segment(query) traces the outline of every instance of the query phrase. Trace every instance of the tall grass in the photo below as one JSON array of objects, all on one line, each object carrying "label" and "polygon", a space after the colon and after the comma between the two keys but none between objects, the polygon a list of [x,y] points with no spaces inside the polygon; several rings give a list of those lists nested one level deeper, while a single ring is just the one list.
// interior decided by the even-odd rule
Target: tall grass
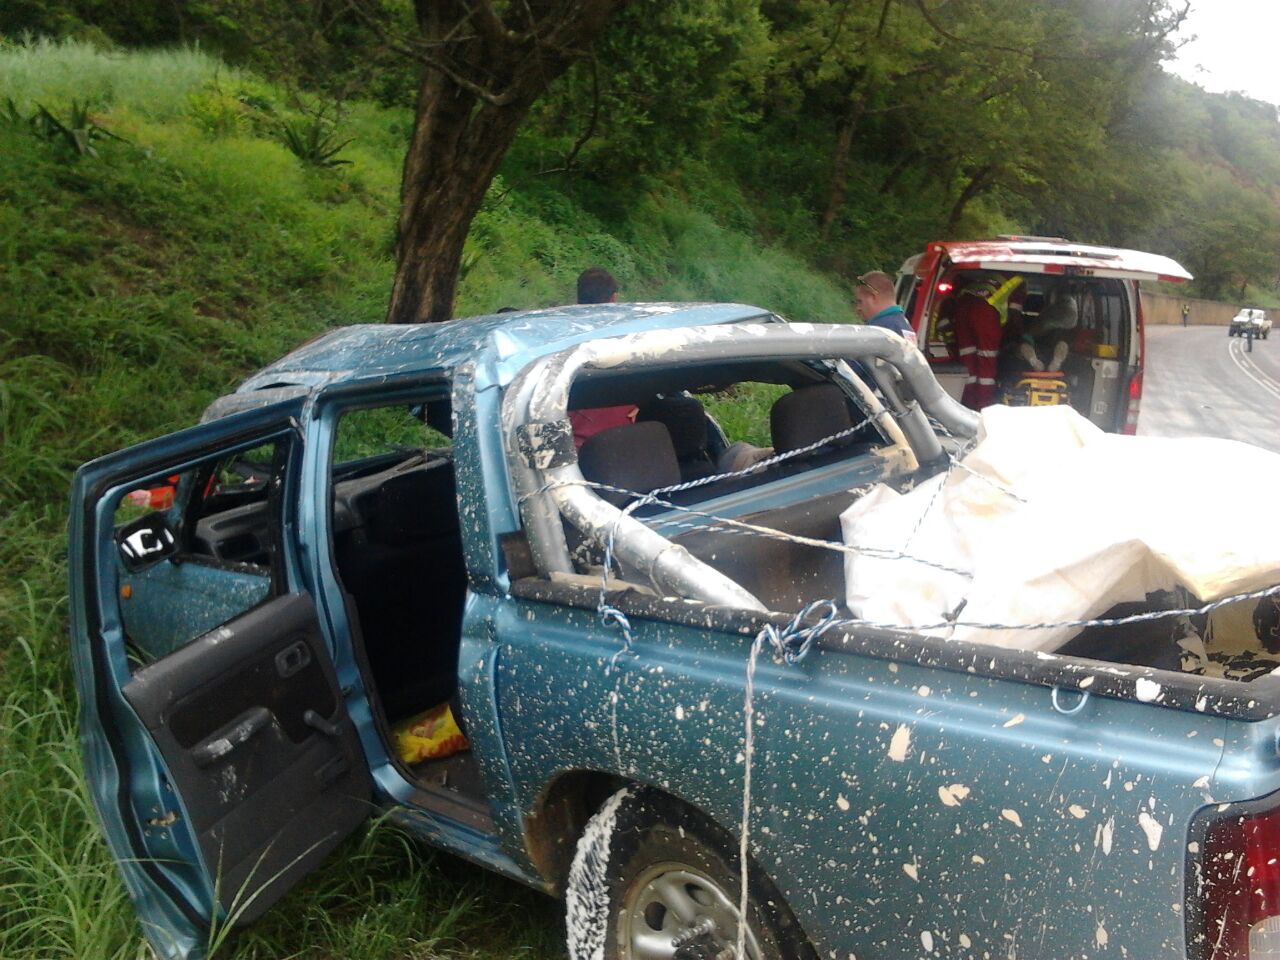
[{"label": "tall grass", "polygon": [[0,89],[24,108],[37,101],[87,99],[107,108],[121,102],[148,116],[159,119],[177,116],[183,111],[188,95],[216,79],[233,84],[240,76],[238,72],[198,49],[182,49],[143,51],[105,51],[83,42],[35,38],[4,45],[0,50]]},{"label": "tall grass", "polygon": [[[9,957],[78,957],[87,960],[124,960],[138,955],[140,943],[127,922],[128,909],[122,883],[90,826],[93,816],[80,773],[74,718],[64,698],[65,691],[49,685],[49,666],[40,655],[22,635],[5,660],[7,693],[0,703],[0,757],[6,758],[6,772],[0,776],[0,806],[6,813],[0,824],[0,954]],[[34,597],[28,596],[27,625],[31,636],[44,637],[53,625]]]},{"label": "tall grass", "polygon": [[[336,122],[352,165],[332,172],[306,168],[271,136],[272,123],[292,109],[285,93],[194,50],[104,53],[82,43],[0,43],[0,95],[61,111],[74,99],[93,101],[97,121],[130,141],[103,143],[99,156],[73,160],[19,127],[0,126],[0,812],[0,956],[7,960],[133,960],[146,954],[130,906],[96,827],[81,779],[66,642],[65,502],[70,475],[79,462],[195,421],[204,405],[252,370],[327,326],[382,320],[391,279],[400,165],[412,118],[368,103],[344,104]],[[594,212],[549,184],[496,184],[471,234],[458,304],[459,315],[568,302],[577,272],[595,262],[617,273],[626,298],[733,299],[778,309],[795,319],[843,319],[849,312],[838,284],[809,272],[794,255],[758,247],[739,231],[750,207],[726,185],[655,184],[641,195],[605,197]],[[377,826],[349,842],[341,854],[248,933],[228,944],[223,955],[244,958],[309,957],[402,960],[449,956],[550,958],[563,955],[558,908],[547,899],[448,857],[421,851],[391,827]],[[739,397],[744,432],[767,412],[767,396]],[[736,208],[731,227],[697,205],[712,196]],[[731,398],[718,402],[728,423],[736,413]]]}]

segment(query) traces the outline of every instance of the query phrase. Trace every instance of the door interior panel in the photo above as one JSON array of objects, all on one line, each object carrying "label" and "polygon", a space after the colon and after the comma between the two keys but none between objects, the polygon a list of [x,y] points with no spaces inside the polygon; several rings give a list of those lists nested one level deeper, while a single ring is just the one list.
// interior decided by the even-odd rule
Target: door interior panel
[{"label": "door interior panel", "polygon": [[370,813],[371,782],[356,733],[344,709],[310,596],[290,593],[265,603],[215,629],[154,664],[137,671],[122,692],[153,737],[166,762],[175,790],[182,796],[223,907],[240,924],[256,918]]}]

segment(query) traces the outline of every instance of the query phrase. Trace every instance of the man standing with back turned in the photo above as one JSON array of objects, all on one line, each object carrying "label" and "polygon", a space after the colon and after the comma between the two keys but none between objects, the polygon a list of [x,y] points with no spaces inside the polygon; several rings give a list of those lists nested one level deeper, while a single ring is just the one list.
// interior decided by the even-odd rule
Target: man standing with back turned
[{"label": "man standing with back turned", "polygon": [[917,342],[917,338],[900,306],[896,303],[893,279],[882,271],[872,271],[857,278],[855,290],[855,300],[857,312],[867,324],[889,330],[905,338],[914,346]]},{"label": "man standing with back turned", "polygon": [[581,272],[577,280],[577,304],[594,304],[616,302],[618,289],[616,280],[608,270],[600,267],[591,267]]}]

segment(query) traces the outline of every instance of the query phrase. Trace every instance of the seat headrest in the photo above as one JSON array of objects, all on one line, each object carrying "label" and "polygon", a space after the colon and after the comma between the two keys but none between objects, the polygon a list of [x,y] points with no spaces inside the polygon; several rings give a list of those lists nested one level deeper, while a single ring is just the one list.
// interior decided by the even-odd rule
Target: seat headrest
[{"label": "seat headrest", "polygon": [[[829,436],[851,428],[854,422],[847,397],[835,383],[822,383],[798,388],[778,399],[773,405],[770,412],[771,435],[774,449],[779,455],[807,446]],[[842,442],[850,442],[850,437]]]},{"label": "seat headrest", "polygon": [[369,535],[376,542],[391,545],[400,545],[455,532],[459,526],[453,464],[438,463],[390,478],[378,488],[375,506],[369,521]]},{"label": "seat headrest", "polygon": [[[662,423],[650,421],[612,428],[589,437],[578,452],[580,469],[587,480],[641,493],[681,483],[681,475],[679,465],[669,431]],[[603,498],[615,504],[625,503],[629,498],[624,495],[597,490]]]},{"label": "seat headrest", "polygon": [[708,422],[703,404],[696,397],[678,396],[656,397],[640,405],[636,422],[659,422],[668,428],[678,461],[706,457],[708,441]]}]

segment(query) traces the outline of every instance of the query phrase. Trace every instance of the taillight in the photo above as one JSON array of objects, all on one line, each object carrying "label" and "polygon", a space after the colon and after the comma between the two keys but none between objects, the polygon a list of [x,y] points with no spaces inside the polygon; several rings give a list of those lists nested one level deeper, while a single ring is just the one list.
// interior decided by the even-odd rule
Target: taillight
[{"label": "taillight", "polygon": [[1143,372],[1141,368],[1134,372],[1129,381],[1128,398],[1125,421],[1122,430],[1124,435],[1136,435],[1137,431],[1143,387]]},{"label": "taillight", "polygon": [[1137,284],[1129,284],[1134,308],[1134,349],[1132,358],[1135,368],[1129,383],[1128,406],[1122,433],[1128,435],[1136,435],[1143,384],[1143,371],[1145,363],[1145,319],[1141,293]]},{"label": "taillight", "polygon": [[1215,813],[1204,829],[1192,833],[1200,835],[1198,858],[1193,841],[1189,891],[1192,910],[1188,913],[1190,954],[1200,960],[1280,960],[1280,809],[1235,813],[1239,806],[1234,804],[1227,812]]}]

